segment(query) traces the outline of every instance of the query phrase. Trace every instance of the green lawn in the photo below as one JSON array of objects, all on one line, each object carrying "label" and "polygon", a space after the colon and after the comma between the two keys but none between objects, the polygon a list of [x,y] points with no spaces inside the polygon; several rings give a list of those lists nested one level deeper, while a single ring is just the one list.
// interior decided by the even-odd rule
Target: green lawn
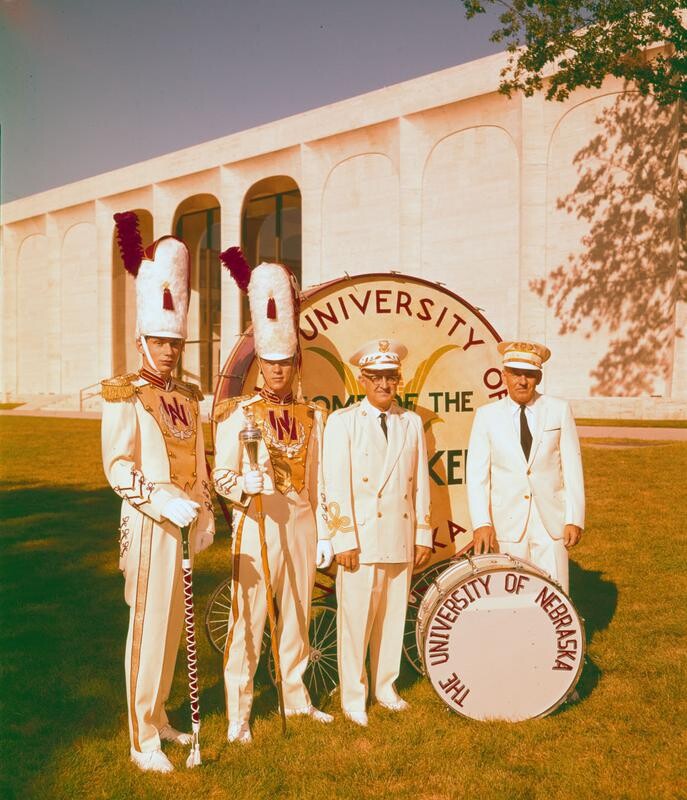
[{"label": "green lawn", "polygon": [[[2,563],[2,735],[0,791],[1,798],[264,798],[414,798],[418,800],[532,798],[684,798],[684,705],[687,565],[685,561],[684,477],[687,473],[687,444],[584,450],[589,509],[587,530],[570,571],[573,597],[587,624],[589,658],[580,685],[581,702],[549,717],[515,725],[469,722],[447,711],[426,682],[405,669],[400,688],[413,708],[397,716],[373,706],[367,731],[345,723],[334,703],[335,723],[327,727],[304,720],[290,722],[287,738],[281,737],[274,690],[263,684],[255,704],[254,743],[247,748],[226,745],[220,662],[199,628],[203,768],[184,770],[186,748],[167,748],[178,771],[169,777],[141,774],[128,761],[123,662],[127,617],[117,565],[118,501],[101,476],[97,421],[1,417],[3,552]],[[199,608],[227,571],[229,543],[225,524],[221,520],[215,546],[198,559],[194,576]],[[172,720],[185,729],[189,719],[184,661],[181,656],[170,704]]]}]

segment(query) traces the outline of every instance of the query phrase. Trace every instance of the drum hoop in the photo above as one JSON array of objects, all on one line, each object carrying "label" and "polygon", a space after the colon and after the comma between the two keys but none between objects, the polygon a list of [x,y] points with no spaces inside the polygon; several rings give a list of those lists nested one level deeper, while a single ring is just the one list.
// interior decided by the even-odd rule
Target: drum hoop
[{"label": "drum hoop", "polygon": [[[579,680],[586,660],[587,645],[585,621],[570,597],[562,588],[558,582],[540,568],[525,559],[517,559],[508,554],[500,554],[509,556],[511,564],[494,566],[489,571],[499,572],[504,571],[512,571],[527,572],[529,567],[533,567],[536,574],[557,588],[566,598],[573,609],[580,625],[581,637],[580,657],[578,666],[569,688],[558,701],[540,713],[523,719],[514,721],[504,720],[513,724],[546,717],[564,704],[574,691]],[[425,662],[425,652],[424,641],[420,642],[419,615],[416,624],[416,640],[421,658],[423,673],[427,678],[435,694],[448,709],[462,717],[476,721],[480,721],[469,715],[457,710],[445,702],[432,681]],[[444,598],[440,593],[427,616],[431,617]],[[465,557],[472,566],[473,574],[477,571],[472,559],[466,553]],[[431,583],[440,591],[437,581],[440,575]],[[457,564],[463,558],[449,560]]]}]

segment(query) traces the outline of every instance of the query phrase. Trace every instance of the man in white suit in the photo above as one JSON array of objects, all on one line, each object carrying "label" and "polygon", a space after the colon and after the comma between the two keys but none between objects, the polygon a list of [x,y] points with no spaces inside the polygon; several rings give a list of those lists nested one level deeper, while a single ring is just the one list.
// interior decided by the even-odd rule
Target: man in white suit
[{"label": "man in white suit", "polygon": [[322,509],[338,564],[337,583],[338,652],[342,707],[346,717],[357,724],[367,726],[366,702],[368,685],[365,661],[369,646],[372,686],[377,702],[392,711],[403,711],[408,704],[398,696],[394,684],[399,673],[406,611],[413,566],[420,567],[428,561],[432,546],[429,479],[422,418],[393,402],[400,379],[400,363],[408,350],[398,342],[378,339],[363,346],[349,361],[361,369],[360,379],[367,398],[331,414],[324,433],[324,473],[325,493]]},{"label": "man in white suit", "polygon": [[550,356],[549,349],[537,343],[519,342],[501,342],[498,348],[503,357],[503,374],[509,396],[477,409],[468,448],[467,481],[469,506],[474,532],[474,550],[476,554],[497,551],[528,559],[547,572],[568,592],[568,550],[579,541],[584,525],[585,501],[580,446],[570,406],[563,400],[539,394],[536,389],[542,378],[542,365]]}]

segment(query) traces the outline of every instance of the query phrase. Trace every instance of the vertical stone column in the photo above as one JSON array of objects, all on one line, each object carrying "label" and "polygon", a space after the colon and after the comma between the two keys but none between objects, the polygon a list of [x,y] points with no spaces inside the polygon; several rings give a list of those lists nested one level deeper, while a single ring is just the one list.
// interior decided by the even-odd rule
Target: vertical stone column
[{"label": "vertical stone column", "polygon": [[[520,192],[520,260],[518,282],[519,288],[518,311],[518,337],[544,342],[546,338],[546,302],[531,290],[530,282],[546,277],[546,231],[547,151],[551,132],[548,128],[544,111],[545,98],[541,92],[529,98],[521,97],[520,166],[521,171]],[[541,389],[545,391],[546,375],[545,370]]]},{"label": "vertical stone column", "polygon": [[[247,188],[238,168],[228,166],[220,167],[220,185],[219,198],[221,210],[221,250],[241,245],[241,218],[244,192]],[[241,332],[241,294],[228,271],[222,266],[221,281],[221,329],[220,362],[222,367],[237,341],[237,337]]]},{"label": "vertical stone column", "polygon": [[104,378],[113,375],[116,368],[114,363],[113,292],[113,249],[114,223],[112,206],[108,203],[98,200],[95,204],[94,218],[96,233],[97,263],[94,267],[97,271],[97,291],[98,317],[97,346],[98,358],[97,373]]},{"label": "vertical stone column", "polygon": [[302,263],[302,280],[303,288],[320,283],[332,277],[327,271],[327,265],[322,263],[322,205],[324,185],[326,174],[317,150],[311,146],[304,144],[300,146],[301,170],[301,181],[300,186],[302,209],[302,229],[301,233]]},{"label": "vertical stone column", "polygon": [[48,213],[46,217],[46,233],[48,241],[48,262],[46,266],[46,290],[49,300],[47,318],[42,321],[44,326],[43,331],[46,357],[47,383],[49,393],[59,394],[61,390],[61,342],[62,338],[61,321],[61,282],[63,233],[56,214]]},{"label": "vertical stone column", "polygon": [[424,276],[425,272],[422,262],[422,236],[423,172],[430,146],[426,131],[414,120],[400,117],[398,131],[399,169],[399,270],[407,275]]},{"label": "vertical stone column", "polygon": [[2,326],[0,340],[0,398],[5,401],[17,396],[17,299],[18,257],[21,240],[16,227],[8,225],[3,228],[2,234],[0,268],[0,308],[2,312]]}]

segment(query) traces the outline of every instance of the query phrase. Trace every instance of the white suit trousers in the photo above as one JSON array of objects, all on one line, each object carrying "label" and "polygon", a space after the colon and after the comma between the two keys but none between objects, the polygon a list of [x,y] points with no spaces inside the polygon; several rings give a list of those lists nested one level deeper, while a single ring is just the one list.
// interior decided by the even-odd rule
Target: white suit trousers
[{"label": "white suit trousers", "polygon": [[354,572],[345,570],[339,565],[336,584],[337,596],[338,660],[342,707],[347,712],[365,711],[368,685],[365,663],[367,650],[369,645],[372,689],[377,700],[386,703],[394,703],[398,698],[394,683],[399,674],[407,605],[412,573],[412,563],[361,564]]},{"label": "white suit trousers", "polygon": [[183,590],[181,570],[181,539],[179,531],[170,523],[159,524],[137,512],[131,527],[137,524],[125,570],[125,598],[130,608],[129,628],[126,646],[125,665],[130,737],[133,748],[141,753],[160,748],[159,730],[169,722],[164,708],[170,692],[183,624]]},{"label": "white suit trousers", "polygon": [[[313,513],[309,503],[295,502],[280,495],[265,499],[267,512],[266,537],[271,583],[277,608],[277,631],[284,700],[286,710],[306,710],[311,701],[303,680],[309,657],[308,631],[312,590],[315,574],[316,537]],[[229,650],[225,655],[224,675],[228,722],[245,723],[249,721],[253,699],[254,676],[259,661],[267,615],[266,593],[257,523],[250,517],[245,517],[238,560],[238,618],[230,631]],[[281,517],[275,518],[275,508],[281,512]]]},{"label": "white suit trousers", "polygon": [[568,554],[563,538],[555,539],[550,536],[544,526],[535,503],[532,503],[530,515],[525,533],[520,542],[499,542],[499,552],[507,553],[516,558],[520,557],[529,560],[546,572],[559,583],[565,592],[569,594]]}]

